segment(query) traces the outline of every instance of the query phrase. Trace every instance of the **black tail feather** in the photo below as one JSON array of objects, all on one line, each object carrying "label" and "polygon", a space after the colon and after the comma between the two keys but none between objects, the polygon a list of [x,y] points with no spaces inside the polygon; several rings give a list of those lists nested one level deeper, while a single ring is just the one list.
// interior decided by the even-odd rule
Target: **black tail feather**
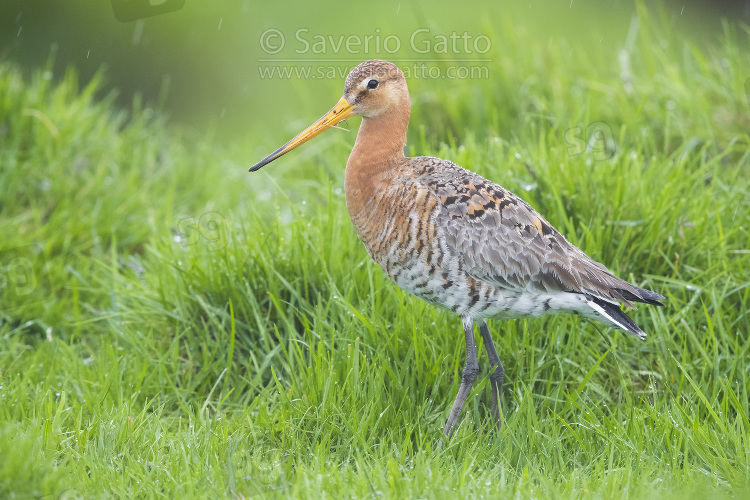
[{"label": "black tail feather", "polygon": [[[626,313],[621,310],[619,306],[596,297],[590,296],[588,298],[603,310],[605,314],[604,315],[613,323],[623,330],[633,334],[643,341],[646,335]],[[645,302],[645,300],[640,300],[641,302]]]},{"label": "black tail feather", "polygon": [[658,301],[665,300],[665,297],[655,292],[637,287],[633,286],[637,293],[637,294],[625,289],[618,289],[618,291],[626,300],[645,303],[650,305],[661,306],[665,306]]}]

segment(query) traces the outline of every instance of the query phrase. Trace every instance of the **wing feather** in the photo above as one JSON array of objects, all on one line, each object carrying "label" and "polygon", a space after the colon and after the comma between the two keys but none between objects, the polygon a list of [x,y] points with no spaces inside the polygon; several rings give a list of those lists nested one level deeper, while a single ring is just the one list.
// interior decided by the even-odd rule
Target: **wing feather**
[{"label": "wing feather", "polygon": [[543,293],[566,292],[582,293],[615,304],[619,301],[632,308],[632,301],[653,303],[664,298],[660,295],[634,286],[615,276],[603,265],[595,261],[571,243],[527,203],[502,187],[474,173],[445,160],[435,158],[420,157],[414,159],[412,181],[425,188],[439,201],[439,208],[435,215],[435,221],[449,248],[460,261],[464,270],[474,278],[502,288]]}]

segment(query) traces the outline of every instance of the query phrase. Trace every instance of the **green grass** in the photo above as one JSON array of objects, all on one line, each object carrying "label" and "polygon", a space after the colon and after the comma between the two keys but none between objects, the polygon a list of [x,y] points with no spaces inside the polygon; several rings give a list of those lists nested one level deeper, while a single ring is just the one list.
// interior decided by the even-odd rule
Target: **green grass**
[{"label": "green grass", "polygon": [[[571,317],[495,322],[490,325],[506,370],[502,431],[491,433],[487,361],[480,346],[482,374],[453,439],[441,450],[436,445],[459,383],[465,354],[459,319],[402,293],[369,258],[348,222],[343,195],[343,168],[354,137],[332,131],[252,176],[245,167],[278,145],[259,141],[226,150],[167,125],[159,113],[136,102],[131,110],[115,110],[112,95],[95,101],[99,79],[80,87],[72,71],[54,82],[41,70],[28,78],[6,63],[0,70],[0,260],[6,285],[0,290],[0,497],[200,497],[639,498],[743,497],[750,494],[750,115],[743,87],[750,66],[749,31],[728,26],[709,46],[683,40],[666,22],[641,8],[638,36],[619,58],[561,40],[533,40],[511,25],[484,28],[494,41],[489,80],[455,82],[453,89],[432,91],[428,80],[409,81],[414,103],[408,151],[448,158],[520,194],[579,246],[623,277],[666,295],[666,308],[641,307],[633,316],[650,336],[645,341]],[[616,149],[611,158],[579,150],[569,130],[602,121]]]}]

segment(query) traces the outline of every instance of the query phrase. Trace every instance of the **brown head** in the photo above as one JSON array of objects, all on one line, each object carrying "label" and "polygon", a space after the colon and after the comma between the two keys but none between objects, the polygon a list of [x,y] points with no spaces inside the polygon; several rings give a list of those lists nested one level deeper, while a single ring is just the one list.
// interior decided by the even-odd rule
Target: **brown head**
[{"label": "brown head", "polygon": [[286,144],[250,168],[250,171],[255,171],[340,122],[352,116],[361,116],[366,120],[376,118],[391,112],[400,112],[405,115],[408,123],[409,106],[410,108],[408,91],[403,73],[392,63],[381,60],[370,60],[362,63],[353,69],[346,78],[343,97],[339,101],[330,111]]},{"label": "brown head", "polygon": [[367,118],[373,118],[380,115],[393,107],[409,101],[408,91],[403,72],[396,66],[389,62],[381,60],[370,60],[360,64],[352,70],[346,78],[344,90],[344,99],[354,105],[355,114]]}]

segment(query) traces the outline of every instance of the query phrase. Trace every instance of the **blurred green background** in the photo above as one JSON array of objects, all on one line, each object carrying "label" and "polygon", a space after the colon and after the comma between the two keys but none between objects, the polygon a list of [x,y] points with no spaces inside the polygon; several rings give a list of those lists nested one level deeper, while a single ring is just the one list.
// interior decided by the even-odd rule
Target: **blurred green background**
[{"label": "blurred green background", "polygon": [[[210,2],[187,0],[179,10],[124,23],[115,18],[112,1],[69,0],[64,2],[4,0],[0,4],[0,60],[12,60],[27,69],[43,66],[52,58],[52,77],[57,79],[68,65],[76,68],[83,85],[103,67],[106,77],[102,94],[117,88],[119,105],[127,109],[135,95],[167,112],[173,121],[184,124],[199,135],[215,131],[217,142],[240,143],[250,134],[271,146],[328,110],[342,92],[343,75],[360,61],[371,58],[410,60],[430,59],[429,65],[493,66],[482,62],[464,61],[477,55],[451,50],[441,54],[421,54],[420,48],[450,34],[491,37],[499,30],[513,31],[522,26],[520,43],[544,45],[561,37],[573,46],[592,46],[590,65],[601,63],[601,56],[615,58],[626,42],[635,6],[630,1],[579,1],[475,2],[470,9],[444,0],[432,2],[330,2],[324,7],[313,3],[287,2],[281,5],[245,0]],[[693,39],[710,38],[721,29],[720,15],[736,20],[750,20],[749,2],[667,2],[668,23]],[[431,108],[446,105],[428,100],[432,89],[437,95],[454,92],[471,93],[475,78],[453,80],[440,78],[411,83],[413,99],[426,101]],[[336,77],[263,77],[262,72],[272,67],[339,68]],[[336,47],[342,37],[368,37],[390,38],[388,50]],[[514,57],[512,48],[492,43],[482,59]],[[269,30],[284,36],[284,47],[278,52],[263,49],[264,37],[275,48],[279,43]],[[424,124],[430,133],[443,134],[445,123],[437,120]],[[416,30],[426,30],[417,35],[417,50],[409,41]],[[119,4],[138,4],[137,0],[113,0]],[[499,98],[500,102],[513,100],[512,92]],[[401,48],[393,53],[394,36]],[[323,37],[325,43],[312,46]],[[291,58],[295,62],[274,62]]]},{"label": "blurred green background", "polygon": [[[112,1],[0,1],[0,497],[241,497],[463,498],[747,498],[750,484],[750,184],[750,101],[750,2],[631,2],[574,0],[460,4],[456,2],[341,2],[324,4],[183,1],[176,10],[127,22],[117,21]],[[348,68],[372,57],[392,59],[405,69],[424,63],[432,71],[464,70],[465,78],[407,78],[413,103],[407,154],[444,157],[499,183],[531,204],[574,243],[622,277],[666,295],[666,308],[640,308],[632,317],[650,334],[646,343],[568,316],[491,323],[505,367],[502,431],[489,437],[487,360],[461,427],[445,449],[435,447],[461,379],[463,341],[459,318],[406,295],[370,260],[349,223],[342,189],[345,165],[360,119],[349,120],[351,132],[329,131],[255,175],[246,169],[323,114],[339,99]],[[115,0],[132,19],[149,13],[148,0]],[[374,50],[337,45],[370,37]],[[463,51],[463,40],[480,43],[481,55]],[[439,47],[440,39],[454,35],[459,47]],[[586,141],[603,129],[606,147]]]}]

